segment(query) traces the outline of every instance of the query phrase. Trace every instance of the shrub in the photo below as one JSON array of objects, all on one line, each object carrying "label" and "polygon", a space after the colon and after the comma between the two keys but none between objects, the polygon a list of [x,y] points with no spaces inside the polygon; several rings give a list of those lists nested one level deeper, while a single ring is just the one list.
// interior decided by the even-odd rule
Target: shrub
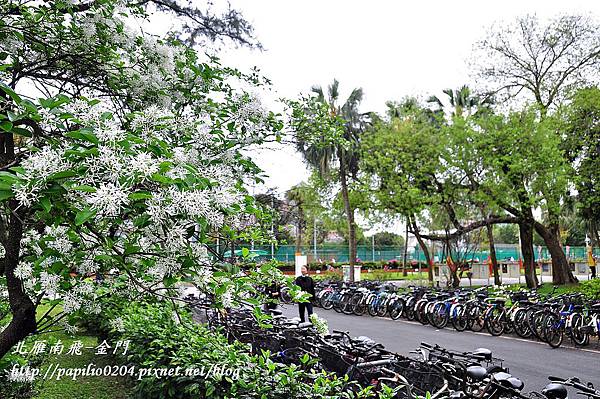
[{"label": "shrub", "polygon": [[[172,304],[165,302],[146,302],[132,304],[112,297],[106,300],[111,303],[103,307],[106,311],[99,318],[87,320],[86,325],[95,325],[95,329],[108,337],[109,341],[130,340],[127,356],[117,358],[128,366],[160,368],[190,368],[207,370],[214,364],[224,365],[226,369],[240,370],[239,380],[225,376],[208,378],[200,376],[146,377],[136,382],[136,397],[169,399],[190,398],[294,398],[359,398],[372,397],[367,389],[344,393],[348,387],[348,381],[326,373],[314,374],[295,365],[287,366],[272,362],[267,352],[259,356],[249,354],[247,345],[235,341],[231,343],[222,335],[192,322],[190,314],[184,309],[178,309],[178,313],[185,323],[180,323],[174,315]],[[118,314],[123,328],[118,331],[106,316]]]},{"label": "shrub", "polygon": [[26,357],[21,355],[9,353],[0,359],[0,398],[5,399],[27,399],[31,398],[37,393],[35,387],[35,382],[24,382],[12,381],[7,378],[8,374],[14,365],[24,366],[28,366],[32,368],[39,368],[46,356],[40,355],[27,355]]},{"label": "shrub", "polygon": [[588,298],[594,300],[600,300],[600,279],[594,279],[587,281],[581,281],[580,286],[581,292]]}]

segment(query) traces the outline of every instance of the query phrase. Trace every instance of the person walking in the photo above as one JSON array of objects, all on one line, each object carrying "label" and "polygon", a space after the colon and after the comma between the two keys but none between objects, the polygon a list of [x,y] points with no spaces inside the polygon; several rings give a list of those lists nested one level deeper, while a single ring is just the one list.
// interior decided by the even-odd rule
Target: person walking
[{"label": "person walking", "polygon": [[588,265],[590,269],[592,279],[596,278],[596,260],[593,254],[593,249],[592,245],[588,245],[587,247],[587,251]]},{"label": "person walking", "polygon": [[308,274],[308,270],[306,266],[302,266],[301,271],[302,275],[297,277],[294,283],[299,286],[303,292],[310,294],[309,302],[299,302],[299,314],[301,322],[303,323],[306,321],[305,316],[305,309],[307,313],[310,322],[310,317],[313,313],[313,306],[311,301],[316,297],[315,292],[315,284],[312,278]]}]

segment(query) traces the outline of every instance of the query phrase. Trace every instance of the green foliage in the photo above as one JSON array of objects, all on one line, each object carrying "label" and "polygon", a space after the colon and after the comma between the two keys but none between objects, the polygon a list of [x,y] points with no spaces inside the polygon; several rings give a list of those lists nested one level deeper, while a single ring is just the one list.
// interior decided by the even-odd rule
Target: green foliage
[{"label": "green foliage", "polygon": [[[224,336],[192,321],[189,312],[182,308],[174,308],[170,303],[154,302],[124,303],[121,298],[109,297],[104,307],[107,311],[99,317],[87,320],[87,326],[95,326],[95,330],[112,342],[119,340],[131,340],[128,355],[117,357],[116,362],[137,367],[172,368],[176,367],[207,370],[216,363],[239,373],[239,379],[228,376],[200,377],[145,377],[135,383],[136,398],[217,398],[238,397],[264,399],[287,397],[358,398],[371,397],[367,392],[356,387],[350,388],[348,381],[329,374],[311,372],[296,366],[286,366],[273,362],[267,353],[255,356],[248,353],[248,346],[237,341],[230,344]],[[110,320],[118,314],[122,321],[123,329],[118,331]],[[305,363],[309,366],[310,362],[307,358]]]},{"label": "green foliage", "polygon": [[580,284],[580,288],[581,292],[585,294],[589,299],[596,300],[600,300],[600,279],[591,279],[593,280],[583,281]]},{"label": "green foliage", "polygon": [[40,367],[45,357],[41,355],[26,355],[24,356],[16,354],[10,353],[0,359],[0,374],[3,378],[0,378],[0,392],[2,399],[28,399],[33,398],[37,391],[34,382],[14,382],[3,376],[15,365],[24,366],[28,366],[33,368]]},{"label": "green foliage", "polygon": [[[390,246],[399,248],[404,246],[404,237],[400,235],[391,232],[387,232],[379,232],[374,235],[374,241],[375,247],[384,246]],[[372,237],[365,237],[357,243],[360,245],[363,244],[372,245]]]},{"label": "green foliage", "polygon": [[575,167],[573,179],[577,190],[577,197],[580,205],[579,210],[581,215],[595,225],[592,229],[597,231],[600,224],[600,161],[598,143],[600,143],[600,87],[591,87],[576,91],[572,103],[564,108],[565,130],[563,137],[562,147],[568,160],[574,163]]},{"label": "green foliage", "polygon": [[432,124],[424,111],[419,108],[410,108],[410,113],[394,118],[389,122],[381,121],[365,134],[362,141],[361,168],[368,175],[365,179],[366,187],[372,199],[370,206],[396,214],[407,215],[417,214],[424,209],[426,205],[436,201],[436,190],[432,177],[440,168],[440,151],[444,144],[444,140]]},{"label": "green foliage", "polygon": [[519,237],[518,226],[513,224],[499,224],[494,226],[494,238],[496,243],[503,244],[519,244]]}]

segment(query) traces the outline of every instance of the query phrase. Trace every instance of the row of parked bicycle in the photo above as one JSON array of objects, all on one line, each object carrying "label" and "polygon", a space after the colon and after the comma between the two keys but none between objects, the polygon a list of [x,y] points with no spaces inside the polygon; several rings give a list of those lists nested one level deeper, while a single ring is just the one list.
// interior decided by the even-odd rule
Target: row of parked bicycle
[{"label": "row of parked bicycle", "polygon": [[411,399],[494,399],[507,398],[530,399],[564,399],[568,396],[565,386],[571,386],[590,399],[600,399],[600,392],[591,385],[583,383],[576,378],[564,379],[549,376],[551,383],[539,392],[523,393],[524,383],[509,373],[509,369],[503,365],[503,360],[493,356],[490,350],[482,348],[469,352],[452,351],[439,346],[423,343],[409,357],[387,351],[383,346],[366,337],[353,338],[346,332],[336,331],[322,336],[310,323],[302,323],[282,317],[280,311],[274,311],[273,319],[269,321],[271,328],[262,328],[252,310],[252,306],[230,309],[226,312],[214,310],[211,305],[194,307],[195,312],[205,312],[203,319],[212,327],[226,334],[230,342],[237,341],[247,343],[254,354],[268,350],[273,360],[285,364],[295,364],[307,372],[308,378],[317,378],[324,371],[336,374],[345,381],[344,392],[356,392],[370,386],[375,394],[392,388],[394,398]]},{"label": "row of parked bicycle", "polygon": [[600,302],[587,301],[581,293],[555,295],[556,286],[548,295],[542,295],[533,290],[512,291],[501,289],[490,292],[487,288],[444,290],[421,287],[410,287],[404,292],[392,284],[384,284],[366,281],[359,284],[351,284],[324,281],[317,284],[315,304],[326,309],[332,309],[345,314],[380,316],[388,316],[395,320],[401,318],[418,321],[425,325],[429,324],[440,329],[450,325],[458,331],[470,330],[477,332],[484,330],[495,336],[514,333],[523,338],[539,339],[556,348],[562,344],[565,336],[569,337],[574,344],[580,346],[588,345],[591,337],[600,337]]}]

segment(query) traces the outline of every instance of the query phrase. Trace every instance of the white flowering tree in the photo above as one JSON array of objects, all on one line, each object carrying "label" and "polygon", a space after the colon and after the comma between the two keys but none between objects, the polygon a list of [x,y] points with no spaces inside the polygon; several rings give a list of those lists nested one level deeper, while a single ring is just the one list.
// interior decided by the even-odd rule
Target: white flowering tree
[{"label": "white flowering tree", "polygon": [[[0,260],[0,291],[5,291],[10,307],[9,323],[0,327],[0,358],[23,338],[61,322],[66,329],[79,312],[99,312],[98,287],[103,284],[110,291],[121,287],[135,293],[146,293],[170,298],[177,283],[186,280],[215,295],[218,303],[228,306],[240,292],[247,290],[250,281],[214,271],[207,251],[210,234],[230,230],[243,215],[257,212],[252,199],[243,189],[243,181],[258,174],[258,168],[239,151],[277,136],[282,126],[274,114],[266,111],[252,94],[237,88],[261,84],[257,74],[245,75],[213,61],[201,63],[197,53],[178,39],[177,31],[165,38],[152,37],[130,26],[143,26],[148,20],[147,10],[154,2],[56,0],[52,2],[0,1],[0,240],[3,256]],[[159,8],[191,19],[181,24],[183,37],[196,43],[204,30],[192,28],[194,20],[204,27],[209,40],[222,35],[236,39],[222,24],[220,31],[201,24],[202,12],[167,1],[159,1]],[[36,316],[36,309],[41,303],[62,309],[58,316],[51,312]],[[243,39],[237,42],[252,44],[249,25],[236,33]],[[89,275],[104,276],[104,279],[89,280]]]}]

